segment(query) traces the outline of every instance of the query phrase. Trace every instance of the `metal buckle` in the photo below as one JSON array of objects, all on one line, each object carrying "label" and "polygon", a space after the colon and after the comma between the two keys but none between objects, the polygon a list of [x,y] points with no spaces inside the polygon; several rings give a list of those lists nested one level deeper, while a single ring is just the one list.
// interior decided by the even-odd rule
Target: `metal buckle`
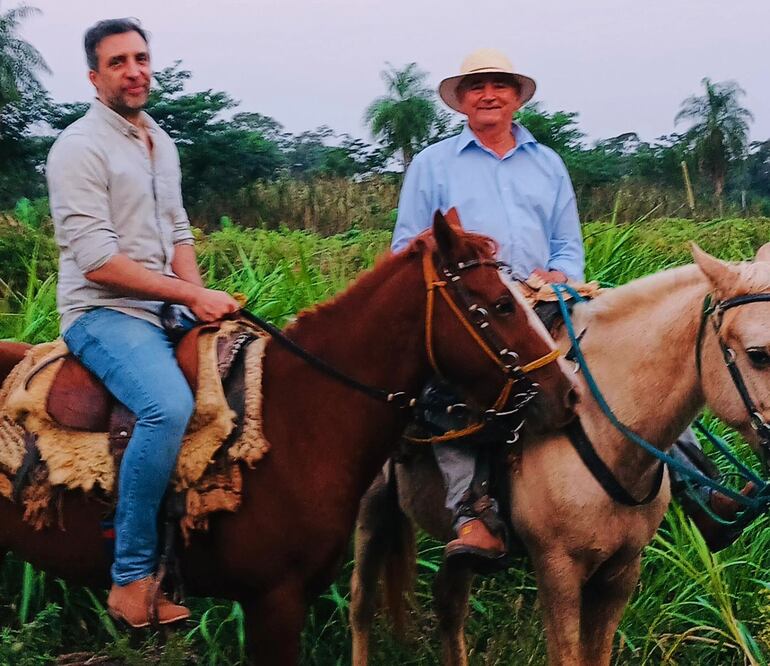
[{"label": "metal buckle", "polygon": [[394,393],[389,393],[387,397],[387,402],[394,404],[397,407],[401,409],[412,407],[416,404],[416,398],[410,398],[403,392],[396,392]]}]

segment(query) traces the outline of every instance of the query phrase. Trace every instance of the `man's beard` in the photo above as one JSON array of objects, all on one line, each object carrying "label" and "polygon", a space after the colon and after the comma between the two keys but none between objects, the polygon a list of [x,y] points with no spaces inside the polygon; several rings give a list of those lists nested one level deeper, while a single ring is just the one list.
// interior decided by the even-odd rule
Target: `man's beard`
[{"label": "man's beard", "polygon": [[126,97],[120,93],[108,98],[108,104],[111,109],[120,115],[127,118],[132,117],[136,117],[145,107],[147,103],[147,96],[145,96],[144,101],[138,104],[131,104],[127,102]]}]

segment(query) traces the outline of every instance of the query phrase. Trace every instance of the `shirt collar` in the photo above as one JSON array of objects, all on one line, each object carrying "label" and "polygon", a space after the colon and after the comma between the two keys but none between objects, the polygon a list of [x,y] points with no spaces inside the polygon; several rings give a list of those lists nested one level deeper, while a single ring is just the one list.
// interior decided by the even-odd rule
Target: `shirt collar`
[{"label": "shirt collar", "polygon": [[[487,150],[478,139],[470,127],[468,123],[465,123],[464,128],[457,138],[457,155],[470,145],[474,144],[482,149]],[[512,133],[516,140],[516,147],[531,143],[538,143],[529,130],[519,123],[514,121],[512,124]]]},{"label": "shirt collar", "polygon": [[[97,98],[95,98],[88,112],[101,119],[107,123],[122,134],[132,137],[139,137],[137,127],[131,123],[119,114],[106,105]],[[156,126],[155,122],[146,112],[142,111],[141,116],[146,128],[153,134]]]}]

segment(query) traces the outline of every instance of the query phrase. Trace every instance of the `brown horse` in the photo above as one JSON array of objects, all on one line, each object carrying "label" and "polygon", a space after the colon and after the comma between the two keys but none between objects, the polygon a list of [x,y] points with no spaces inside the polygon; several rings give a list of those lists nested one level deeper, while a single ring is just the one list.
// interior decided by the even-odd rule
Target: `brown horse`
[{"label": "brown horse", "polygon": [[[245,613],[250,651],[258,651],[260,664],[295,664],[307,604],[330,584],[348,544],[360,498],[386,460],[408,419],[408,411],[358,392],[315,369],[277,343],[269,343],[264,361],[264,430],[272,445],[271,453],[252,470],[243,469],[243,503],[238,513],[214,515],[209,532],[196,534],[181,554],[184,577],[190,593],[239,600]],[[369,385],[417,394],[432,373],[426,350],[426,328],[433,331],[428,344],[443,375],[463,390],[470,401],[483,407],[493,404],[508,376],[479,341],[479,330],[449,305],[458,295],[456,284],[439,281],[435,271],[454,267],[463,291],[488,313],[488,330],[525,363],[552,354],[553,342],[533,324],[524,304],[513,296],[500,278],[493,257],[494,246],[487,238],[465,233],[437,213],[432,230],[399,254],[389,255],[332,302],[303,313],[287,332],[295,342],[345,373]],[[63,531],[54,526],[37,532],[23,521],[19,505],[0,500],[0,552],[12,551],[34,565],[70,581],[95,587],[109,584],[109,564],[99,532],[100,506],[81,493],[69,492],[63,500]],[[572,383],[557,363],[549,363],[531,373],[541,388],[533,404],[539,417],[555,427],[571,418]],[[10,368],[24,348],[7,345],[0,349],[0,367]],[[430,293],[445,287],[448,298],[435,297],[431,313],[426,307],[426,283]]]}]

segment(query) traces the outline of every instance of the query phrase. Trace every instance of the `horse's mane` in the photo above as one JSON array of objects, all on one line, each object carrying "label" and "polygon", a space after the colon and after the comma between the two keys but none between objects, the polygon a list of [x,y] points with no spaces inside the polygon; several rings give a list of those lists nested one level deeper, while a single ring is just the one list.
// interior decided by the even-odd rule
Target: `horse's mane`
[{"label": "horse's mane", "polygon": [[653,303],[657,302],[668,293],[682,287],[705,281],[705,277],[696,265],[692,264],[666,270],[634,280],[624,285],[610,289],[603,290],[591,301],[585,305],[584,312],[593,317],[610,318],[627,316],[629,312]]},{"label": "horse's mane", "polygon": [[[291,332],[296,326],[307,323],[311,320],[315,323],[322,318],[355,300],[362,294],[371,293],[372,288],[387,280],[402,262],[411,261],[416,255],[436,251],[437,245],[431,230],[429,229],[413,239],[406,248],[396,253],[386,252],[378,258],[374,266],[363,272],[345,289],[334,297],[322,303],[311,306],[301,311],[296,318],[287,328],[287,332]],[[486,236],[469,232],[461,231],[456,234],[460,244],[458,257],[463,260],[492,257],[496,254],[498,246],[496,242]]]}]

